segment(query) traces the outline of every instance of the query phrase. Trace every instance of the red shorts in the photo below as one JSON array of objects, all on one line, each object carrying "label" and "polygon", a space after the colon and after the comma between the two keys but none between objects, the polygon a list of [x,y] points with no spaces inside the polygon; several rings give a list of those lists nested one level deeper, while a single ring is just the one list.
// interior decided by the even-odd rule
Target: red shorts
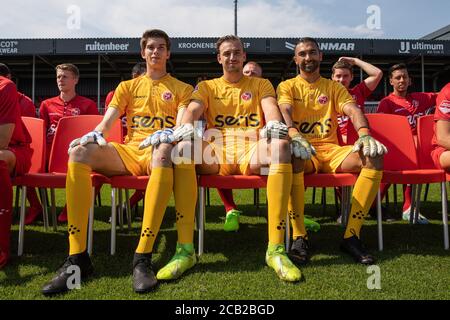
[{"label": "red shorts", "polygon": [[9,146],[8,149],[12,152],[13,152],[16,158],[16,163],[14,171],[13,176],[19,176],[24,174],[28,172],[31,166],[31,159],[33,151],[29,146]]},{"label": "red shorts", "polygon": [[431,152],[432,159],[436,167],[437,168],[442,169],[442,168],[440,164],[440,158],[442,154],[446,151],[447,151],[445,148],[438,146]]}]

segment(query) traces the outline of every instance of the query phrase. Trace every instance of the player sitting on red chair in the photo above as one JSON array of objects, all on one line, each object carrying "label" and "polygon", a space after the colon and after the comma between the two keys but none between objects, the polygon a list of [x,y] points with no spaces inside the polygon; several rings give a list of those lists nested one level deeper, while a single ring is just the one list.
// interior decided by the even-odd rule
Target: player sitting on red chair
[{"label": "player sitting on red chair", "polygon": [[441,168],[450,173],[450,83],[448,83],[439,93],[436,100],[436,108],[434,116],[435,123],[434,128],[434,134],[432,142],[434,150],[432,152],[432,157],[436,167]]}]

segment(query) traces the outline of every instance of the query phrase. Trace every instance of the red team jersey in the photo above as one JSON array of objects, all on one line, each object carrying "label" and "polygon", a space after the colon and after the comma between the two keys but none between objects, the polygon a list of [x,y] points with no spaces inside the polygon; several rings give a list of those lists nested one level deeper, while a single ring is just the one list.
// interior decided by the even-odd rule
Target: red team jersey
[{"label": "red team jersey", "polygon": [[22,116],[31,117],[36,117],[36,109],[34,104],[31,99],[24,94],[19,92],[18,93],[18,102],[21,108],[21,114]]},{"label": "red team jersey", "polygon": [[429,93],[415,92],[409,94],[405,97],[398,96],[392,93],[380,101],[377,111],[379,113],[395,114],[399,115],[406,116],[411,127],[413,134],[417,135],[417,118],[426,114],[431,111],[432,107],[435,107],[437,93]]},{"label": "red team jersey", "polygon": [[[365,102],[366,98],[370,96],[372,92],[367,86],[365,82],[363,81],[352,88],[348,90],[350,94],[353,98],[355,101],[357,105],[363,112],[364,113],[365,112],[364,107]],[[346,136],[347,134],[347,126],[349,123],[349,117],[344,115],[340,115],[339,114],[338,119],[339,128],[341,135]]]},{"label": "red team jersey", "polygon": [[50,153],[51,145],[53,141],[55,132],[60,119],[65,116],[88,115],[90,114],[95,115],[99,114],[96,103],[92,100],[82,96],[77,95],[72,100],[65,102],[58,96],[44,100],[40,106],[40,118],[45,121],[47,132],[47,157]]},{"label": "red team jersey", "polygon": [[17,90],[15,84],[7,78],[0,76],[0,92],[2,92],[0,99],[2,103],[0,105],[0,125],[7,124],[15,124],[14,130],[10,141],[8,147],[24,146],[28,146],[31,142],[31,137],[22,121],[21,116],[21,112],[20,108],[18,104],[18,99]]},{"label": "red team jersey", "polygon": [[439,147],[436,137],[436,121],[440,120],[449,121],[450,121],[450,83],[448,83],[441,91],[438,95],[436,101],[436,110],[434,114],[434,118],[435,122],[434,127],[434,133],[433,137],[432,142],[433,147],[435,148]]}]

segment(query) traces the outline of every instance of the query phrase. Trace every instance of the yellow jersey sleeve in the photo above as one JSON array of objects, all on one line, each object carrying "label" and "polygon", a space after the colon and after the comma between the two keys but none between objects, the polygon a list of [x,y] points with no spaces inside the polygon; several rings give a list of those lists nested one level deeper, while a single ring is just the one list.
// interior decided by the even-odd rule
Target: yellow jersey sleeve
[{"label": "yellow jersey sleeve", "polygon": [[121,115],[125,113],[125,111],[126,107],[130,104],[130,100],[131,94],[129,86],[129,81],[122,81],[115,90],[112,101],[110,102],[109,107],[115,108],[119,110]]},{"label": "yellow jersey sleeve", "polygon": [[198,83],[193,92],[190,100],[196,100],[200,101],[203,105],[205,111],[208,109],[209,105],[209,86],[208,86],[206,81],[201,81],[203,82]]},{"label": "yellow jersey sleeve", "polygon": [[260,86],[259,90],[261,99],[263,99],[267,97],[274,97],[276,96],[274,87],[273,86],[268,79],[263,79],[260,84]]},{"label": "yellow jersey sleeve", "polygon": [[293,94],[291,88],[288,81],[283,81],[278,85],[277,90],[277,97],[278,103],[279,105],[284,104],[288,104],[292,106],[294,105],[293,100]]},{"label": "yellow jersey sleeve", "polygon": [[188,106],[193,92],[193,88],[191,85],[187,85],[187,83],[182,89],[180,93],[179,103],[177,107],[177,110],[179,110]]},{"label": "yellow jersey sleeve", "polygon": [[335,101],[334,105],[335,107],[335,111],[339,114],[344,114],[343,109],[344,106],[349,103],[355,103],[355,101],[345,87],[339,83],[333,81],[332,83],[333,87],[331,92],[334,92],[334,97]]}]

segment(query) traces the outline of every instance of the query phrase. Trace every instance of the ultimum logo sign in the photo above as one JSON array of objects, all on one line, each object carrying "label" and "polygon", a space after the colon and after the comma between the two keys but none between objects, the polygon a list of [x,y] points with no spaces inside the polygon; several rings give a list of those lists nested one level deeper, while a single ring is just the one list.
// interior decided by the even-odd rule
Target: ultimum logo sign
[{"label": "ultimum logo sign", "polygon": [[111,42],[107,43],[101,43],[97,41],[94,41],[94,43],[87,43],[85,46],[85,51],[88,52],[127,52],[129,49],[129,43],[115,43]]},{"label": "ultimum logo sign", "polygon": [[431,43],[417,42],[405,41],[401,41],[400,44],[400,49],[397,51],[400,53],[411,53],[411,50],[416,51],[418,51],[430,54],[443,54],[444,52],[444,45],[441,43]]}]

